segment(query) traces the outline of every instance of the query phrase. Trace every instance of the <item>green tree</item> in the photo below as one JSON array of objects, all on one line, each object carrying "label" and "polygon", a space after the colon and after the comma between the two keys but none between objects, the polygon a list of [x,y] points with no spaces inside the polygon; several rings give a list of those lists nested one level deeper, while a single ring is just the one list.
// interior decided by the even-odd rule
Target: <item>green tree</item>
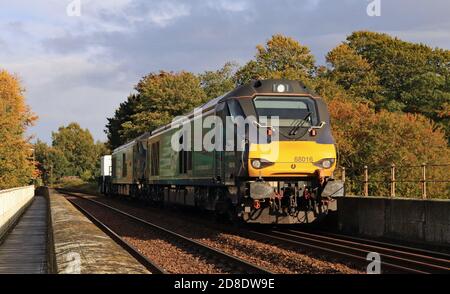
[{"label": "green tree", "polygon": [[238,65],[232,62],[228,62],[220,69],[216,71],[207,71],[200,75],[201,85],[208,99],[213,99],[222,95],[234,89],[235,87],[234,75],[235,75]]},{"label": "green tree", "polygon": [[[92,180],[100,175],[100,157],[110,153],[105,143],[100,142],[92,143],[86,130],[81,130],[77,124],[71,124],[67,127],[62,127],[57,135],[53,135],[57,138],[57,145],[53,146],[48,146],[45,142],[38,140],[34,145],[35,155],[40,177],[45,185],[51,185],[57,183],[64,177],[76,176],[81,178],[86,181]],[[78,169],[73,167],[79,164],[81,160],[86,161],[84,166],[82,166]],[[69,133],[77,137],[73,140],[66,140]],[[78,140],[84,141],[84,143],[77,143]],[[81,159],[79,153],[84,153]],[[91,158],[84,156],[91,154]]]},{"label": "green tree", "polygon": [[124,145],[127,141],[129,139],[123,136],[124,130],[123,125],[127,122],[132,120],[132,116],[137,113],[136,109],[139,102],[139,95],[134,94],[130,94],[127,99],[127,100],[120,104],[119,108],[115,112],[114,116],[112,118],[108,118],[108,123],[106,126],[105,132],[108,138],[107,147],[112,150],[119,146]]},{"label": "green tree", "polygon": [[37,118],[25,103],[25,99],[23,95],[24,90],[21,87],[19,80],[4,70],[0,70],[0,190],[3,189],[21,186],[30,184],[35,176],[35,168],[32,156],[32,147],[28,139],[25,135],[26,128],[31,125]]},{"label": "green tree", "polygon": [[[448,102],[448,94],[450,90],[450,50],[429,47],[423,44],[417,44],[403,41],[385,34],[362,31],[354,33],[347,38],[347,45],[371,64],[379,79],[382,89],[381,93],[386,99],[380,106],[391,111],[396,110],[423,114],[439,123],[446,129],[450,129],[447,108]],[[446,136],[450,141],[450,135],[448,131]],[[415,105],[418,101],[420,106]]]},{"label": "green tree", "polygon": [[264,45],[258,45],[255,58],[238,70],[235,77],[237,84],[242,85],[256,79],[284,79],[299,80],[306,84],[310,80],[315,68],[315,60],[308,47],[302,45],[294,39],[280,34],[276,34]]},{"label": "green tree", "polygon": [[95,144],[92,136],[88,129],[83,129],[76,123],[71,123],[66,127],[60,127],[57,132],[52,132],[52,147],[57,151],[61,152],[68,163],[66,174],[68,176],[76,176],[81,178],[84,180],[92,180],[95,174],[95,168],[99,159],[98,156],[98,148]]},{"label": "green tree", "polygon": [[60,179],[65,176],[70,175],[70,164],[64,155],[62,151],[49,146],[45,142],[38,140],[34,145],[36,161],[39,162],[37,166],[39,170],[39,174],[42,180],[45,185],[51,185],[55,183]]},{"label": "green tree", "polygon": [[372,103],[375,105],[381,105],[384,101],[384,97],[380,94],[382,89],[379,83],[380,80],[372,68],[368,61],[358,54],[350,47],[346,44],[341,44],[327,54],[326,59],[331,68],[324,74],[324,75],[341,86],[353,97]]},{"label": "green tree", "polygon": [[446,88],[449,81],[443,76],[434,72],[428,72],[421,75],[413,77],[407,81],[406,85],[409,90],[402,93],[401,98],[405,105],[405,111],[413,113],[421,113],[439,123],[447,132],[450,136],[450,112],[448,108],[450,104],[450,91]]}]

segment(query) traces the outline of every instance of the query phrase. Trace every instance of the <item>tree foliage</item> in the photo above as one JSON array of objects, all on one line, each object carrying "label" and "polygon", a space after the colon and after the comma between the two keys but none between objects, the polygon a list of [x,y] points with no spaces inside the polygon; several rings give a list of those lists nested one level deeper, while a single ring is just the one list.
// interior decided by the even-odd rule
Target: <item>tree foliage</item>
[{"label": "tree foliage", "polygon": [[[421,170],[419,166],[423,163],[437,164],[450,163],[450,148],[447,147],[445,133],[431,120],[419,114],[411,114],[399,112],[390,112],[385,110],[375,111],[369,103],[356,102],[349,100],[344,89],[330,80],[324,79],[317,81],[317,90],[327,101],[332,122],[333,134],[337,142],[339,157],[339,165],[346,167],[348,179],[350,179],[349,193],[362,194],[362,177],[364,173],[363,169],[365,165],[375,168],[369,171],[371,180],[386,182],[384,183],[371,183],[370,192],[385,196],[389,194],[390,165],[394,163],[400,166],[417,166],[414,168],[399,168],[397,174],[398,180],[412,180],[417,182],[398,184],[397,189],[398,195],[407,196],[420,196],[420,187],[418,181],[421,177]],[[429,187],[429,193],[435,197],[450,198],[450,186],[446,183]],[[448,178],[448,168],[438,167],[429,171],[429,179],[444,180]]]},{"label": "tree foliage", "polygon": [[83,129],[76,123],[72,123],[67,126],[60,127],[57,132],[52,132],[52,146],[57,150],[61,151],[69,164],[68,167],[68,171],[69,175],[82,177],[83,178],[89,178],[93,176],[91,172],[95,169],[96,151],[94,140],[89,130]]},{"label": "tree foliage", "polygon": [[39,170],[41,180],[44,184],[49,185],[56,183],[61,178],[70,174],[70,165],[63,152],[62,151],[47,145],[45,142],[38,140],[34,145],[38,170]]},{"label": "tree foliage", "polygon": [[29,139],[25,137],[26,128],[31,125],[37,118],[25,103],[25,99],[23,95],[23,90],[18,79],[4,70],[0,70],[0,190],[3,189],[21,186],[30,184],[35,175],[34,163],[32,159],[32,151]]},{"label": "tree foliage", "polygon": [[[133,95],[117,110],[115,118],[109,119],[110,123],[107,126],[108,137],[114,139],[110,141],[111,148],[115,148],[119,146],[115,142],[126,142],[133,139],[141,134],[155,130],[158,127],[171,122],[173,117],[180,116],[209,100],[201,86],[201,79],[192,73],[184,72],[175,73],[162,71],[158,73],[152,73],[142,78],[134,89],[138,92]],[[121,116],[122,112],[126,112],[126,116]],[[111,122],[115,122],[114,126]]]},{"label": "tree foliage", "polygon": [[289,37],[277,34],[267,41],[266,45],[259,45],[256,47],[257,51],[255,59],[250,61],[240,69],[236,74],[236,82],[240,85],[246,84],[252,80],[261,79],[283,79],[300,80],[306,83],[310,78],[315,68],[315,59],[308,47],[302,45],[297,41]]},{"label": "tree foliage", "polygon": [[123,136],[122,137],[123,129],[123,125],[127,122],[132,120],[132,116],[137,112],[137,107],[139,100],[139,96],[135,94],[132,94],[128,96],[127,100],[120,104],[119,108],[115,112],[114,116],[112,118],[108,118],[108,123],[106,126],[105,132],[107,135],[108,140],[107,144],[108,148],[112,150],[121,145],[125,144],[129,139]]},{"label": "tree foliage", "polygon": [[364,101],[379,105],[383,102],[384,98],[381,94],[381,87],[379,84],[379,79],[369,62],[363,57],[357,54],[355,50],[354,50],[346,44],[342,44],[331,51],[327,54],[326,59],[331,68],[323,74],[331,80],[341,86],[353,97],[360,101]]},{"label": "tree foliage", "polygon": [[420,113],[435,121],[447,130],[447,137],[450,138],[450,113],[447,108],[450,103],[450,50],[429,47],[423,44],[412,43],[403,41],[385,34],[362,31],[351,34],[347,39],[347,44],[359,55],[368,61],[372,66],[380,81],[381,93],[386,99],[377,106],[392,111],[399,110],[412,113]]},{"label": "tree foliage", "polygon": [[208,100],[213,99],[222,95],[234,89],[235,85],[234,76],[239,65],[231,62],[227,62],[222,68],[216,71],[207,71],[199,75],[201,81],[201,85],[206,95]]},{"label": "tree foliage", "polygon": [[71,176],[80,178],[85,181],[90,181],[94,179],[99,175],[100,167],[100,157],[109,152],[104,143],[98,142],[95,143],[93,138],[88,129],[83,129],[76,123],[70,123],[69,125],[60,127],[57,132],[52,132],[52,146],[48,146],[47,144],[39,140],[34,144],[38,166],[42,180],[46,184],[52,184],[57,182],[62,178]]}]

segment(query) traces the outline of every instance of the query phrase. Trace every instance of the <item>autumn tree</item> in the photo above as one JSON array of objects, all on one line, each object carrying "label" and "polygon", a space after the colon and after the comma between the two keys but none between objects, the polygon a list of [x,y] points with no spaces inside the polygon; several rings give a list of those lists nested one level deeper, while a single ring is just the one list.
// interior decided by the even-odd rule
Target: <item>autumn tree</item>
[{"label": "autumn tree", "polygon": [[[144,133],[153,131],[158,127],[171,122],[174,117],[182,115],[209,100],[201,86],[201,80],[194,74],[187,72],[181,72],[177,73],[160,71],[159,73],[152,73],[142,78],[134,89],[138,92],[127,101],[110,121],[121,122],[120,126],[107,125],[107,132],[109,137],[120,137],[114,142],[110,142],[112,148],[118,147],[117,142],[126,142]],[[128,114],[124,117],[120,116],[123,109]]]},{"label": "autumn tree", "polygon": [[4,70],[0,70],[0,189],[16,187],[30,184],[34,175],[34,164],[32,156],[33,151],[29,142],[29,138],[25,137],[26,128],[31,125],[37,118],[25,103],[25,99],[23,95],[23,90],[18,79]]},{"label": "autumn tree", "polygon": [[315,59],[308,47],[302,45],[294,39],[280,34],[276,34],[264,45],[259,45],[256,47],[257,51],[255,59],[250,61],[237,71],[235,79],[238,85],[242,85],[256,79],[284,79],[299,80],[306,84],[309,80],[315,68]]},{"label": "autumn tree", "polygon": [[389,110],[401,110],[407,112],[424,114],[442,126],[447,130],[447,136],[450,141],[449,113],[448,109],[450,88],[450,50],[429,47],[423,44],[412,43],[403,41],[385,34],[362,31],[351,34],[347,39],[347,45],[371,64],[379,79],[382,94],[386,99],[380,106]]},{"label": "autumn tree", "polygon": [[323,75],[344,88],[351,97],[355,97],[359,100],[369,102],[376,106],[381,105],[385,99],[381,94],[382,87],[379,84],[379,79],[369,62],[364,58],[356,53],[357,52],[346,44],[341,44],[327,54],[326,59],[330,67]]},{"label": "autumn tree", "polygon": [[[407,114],[399,112],[389,112],[385,110],[377,112],[367,103],[355,102],[347,99],[344,88],[329,80],[323,79],[317,82],[317,92],[326,99],[332,122],[332,130],[337,143],[339,158],[339,165],[346,167],[349,184],[349,193],[362,194],[362,185],[363,167],[367,165],[373,167],[370,171],[370,178],[381,183],[372,183],[370,187],[370,194],[389,195],[389,186],[380,182],[389,183],[390,171],[390,164],[394,163],[401,166],[420,165],[424,163],[450,163],[450,149],[446,145],[445,133],[430,120],[419,114]],[[420,186],[416,183],[402,183],[397,186],[398,195],[406,196],[420,196]],[[412,169],[398,169],[397,175],[398,179],[420,179],[420,168]],[[450,197],[450,190],[447,184],[431,186],[429,192],[437,197]],[[447,176],[447,169],[436,169],[430,171],[430,178],[444,180]]]},{"label": "autumn tree", "polygon": [[213,99],[222,95],[234,89],[235,85],[234,76],[239,65],[231,62],[227,62],[222,68],[216,71],[207,71],[199,75],[201,81],[201,85],[208,99]]}]

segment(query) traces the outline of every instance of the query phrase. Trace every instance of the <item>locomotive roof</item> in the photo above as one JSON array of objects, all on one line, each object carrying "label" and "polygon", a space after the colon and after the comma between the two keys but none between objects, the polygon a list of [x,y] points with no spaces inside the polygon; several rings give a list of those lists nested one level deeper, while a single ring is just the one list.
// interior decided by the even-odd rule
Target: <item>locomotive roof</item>
[{"label": "locomotive roof", "polygon": [[[219,103],[227,100],[231,98],[250,97],[259,94],[281,94],[275,90],[275,86],[279,85],[283,85],[287,86],[288,90],[282,94],[293,95],[308,95],[315,96],[315,93],[310,90],[302,83],[298,81],[287,80],[283,79],[271,79],[269,80],[257,80],[247,84],[239,87],[223,95],[213,99],[207,102],[201,106],[190,112],[185,115],[185,117],[190,117],[194,115],[194,112],[204,112],[215,107]],[[168,124],[157,129],[152,132],[152,136],[159,133],[170,128],[172,124]]]},{"label": "locomotive roof", "polygon": [[315,94],[302,83],[298,81],[289,80],[281,79],[271,79],[267,80],[257,80],[245,85],[239,87],[223,96],[222,98],[225,99],[233,97],[247,97],[259,94],[281,94],[277,92],[275,87],[278,85],[286,85],[289,89],[283,94],[300,95],[308,95],[315,96]]},{"label": "locomotive roof", "polygon": [[138,141],[147,139],[152,136],[150,132],[148,132],[130,141],[125,144],[120,146],[113,150],[113,154],[125,149],[129,148],[129,147],[134,145]]}]

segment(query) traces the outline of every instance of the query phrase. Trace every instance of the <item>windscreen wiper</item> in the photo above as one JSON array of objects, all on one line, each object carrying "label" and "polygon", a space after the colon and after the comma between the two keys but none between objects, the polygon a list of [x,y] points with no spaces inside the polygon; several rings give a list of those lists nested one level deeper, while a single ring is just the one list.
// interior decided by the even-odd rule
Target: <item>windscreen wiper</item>
[{"label": "windscreen wiper", "polygon": [[290,137],[291,136],[295,136],[300,128],[303,127],[303,126],[308,118],[312,115],[312,112],[309,112],[301,121],[297,120],[293,123],[296,124],[289,132]]}]

